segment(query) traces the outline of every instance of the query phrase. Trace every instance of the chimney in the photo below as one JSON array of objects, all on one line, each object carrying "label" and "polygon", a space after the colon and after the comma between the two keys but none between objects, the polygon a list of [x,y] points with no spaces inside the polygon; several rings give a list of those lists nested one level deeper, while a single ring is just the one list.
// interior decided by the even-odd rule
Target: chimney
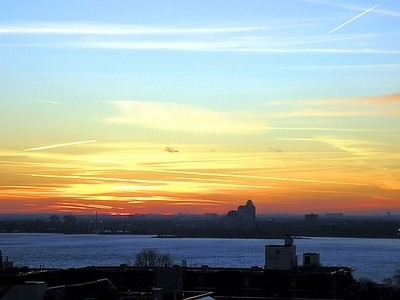
[{"label": "chimney", "polygon": [[285,245],[286,246],[292,246],[293,244],[293,237],[290,235],[286,235],[284,239]]}]

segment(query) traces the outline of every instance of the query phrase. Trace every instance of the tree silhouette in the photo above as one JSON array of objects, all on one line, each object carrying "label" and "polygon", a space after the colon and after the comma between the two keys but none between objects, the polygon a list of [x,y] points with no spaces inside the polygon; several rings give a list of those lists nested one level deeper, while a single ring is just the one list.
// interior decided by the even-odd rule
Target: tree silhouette
[{"label": "tree silhouette", "polygon": [[366,278],[361,278],[358,282],[359,291],[356,299],[361,300],[400,300],[400,269],[397,269],[392,277],[385,278],[382,283],[378,283]]},{"label": "tree silhouette", "polygon": [[163,253],[159,252],[159,250],[155,248],[145,248],[135,255],[135,266],[142,267],[168,267],[172,266],[173,262],[171,255],[168,253]]}]

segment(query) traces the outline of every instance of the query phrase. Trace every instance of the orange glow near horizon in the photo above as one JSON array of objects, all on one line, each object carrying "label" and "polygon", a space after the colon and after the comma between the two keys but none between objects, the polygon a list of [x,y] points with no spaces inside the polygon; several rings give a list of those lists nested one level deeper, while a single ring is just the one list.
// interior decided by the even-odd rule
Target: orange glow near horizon
[{"label": "orange glow near horizon", "polygon": [[383,210],[398,211],[400,206],[397,200],[400,185],[395,171],[371,168],[368,163],[376,159],[368,155],[349,157],[347,152],[339,151],[305,153],[280,151],[250,152],[243,151],[233,152],[213,145],[213,150],[191,145],[177,145],[178,152],[170,153],[164,150],[164,145],[140,143],[133,145],[109,141],[77,146],[82,154],[63,152],[55,148],[44,148],[37,151],[22,152],[14,151],[3,154],[0,197],[2,213],[79,213],[90,214],[94,211],[107,214],[123,214],[148,213],[167,214],[184,213],[193,214],[214,213],[223,214],[250,199],[254,201],[258,213],[287,213],[300,214],[310,212],[320,213],[336,211],[348,213],[370,213]]}]

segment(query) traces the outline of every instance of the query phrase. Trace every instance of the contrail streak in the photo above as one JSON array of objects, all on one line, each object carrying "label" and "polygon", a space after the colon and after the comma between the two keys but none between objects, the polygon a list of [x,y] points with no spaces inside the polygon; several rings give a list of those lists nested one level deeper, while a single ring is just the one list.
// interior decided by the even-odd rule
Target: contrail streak
[{"label": "contrail streak", "polygon": [[57,105],[62,103],[58,102],[45,100],[37,100],[40,102],[51,104],[57,104]]},{"label": "contrail streak", "polygon": [[345,26],[346,25],[362,16],[367,13],[371,11],[380,5],[382,3],[378,4],[370,8],[365,11],[354,17],[348,21],[335,28],[328,33],[329,34],[330,34]]},{"label": "contrail streak", "polygon": [[78,145],[83,144],[96,142],[96,140],[88,140],[86,141],[81,141],[68,143],[58,144],[46,146],[38,147],[34,148],[24,149],[24,151],[36,151],[49,149],[54,148],[67,146]]}]

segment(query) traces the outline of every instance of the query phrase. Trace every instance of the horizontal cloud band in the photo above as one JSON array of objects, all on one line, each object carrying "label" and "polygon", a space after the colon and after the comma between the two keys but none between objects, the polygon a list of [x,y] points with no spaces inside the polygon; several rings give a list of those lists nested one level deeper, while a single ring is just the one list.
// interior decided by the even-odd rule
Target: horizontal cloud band
[{"label": "horizontal cloud band", "polygon": [[185,132],[190,132],[239,135],[244,134],[256,134],[263,133],[267,130],[266,121],[249,112],[240,112],[236,111],[232,112],[220,112],[193,106],[173,103],[155,102],[127,101],[117,101],[112,103],[119,110],[119,115],[105,119],[108,122],[122,124],[132,124],[153,129],[158,129]]}]

